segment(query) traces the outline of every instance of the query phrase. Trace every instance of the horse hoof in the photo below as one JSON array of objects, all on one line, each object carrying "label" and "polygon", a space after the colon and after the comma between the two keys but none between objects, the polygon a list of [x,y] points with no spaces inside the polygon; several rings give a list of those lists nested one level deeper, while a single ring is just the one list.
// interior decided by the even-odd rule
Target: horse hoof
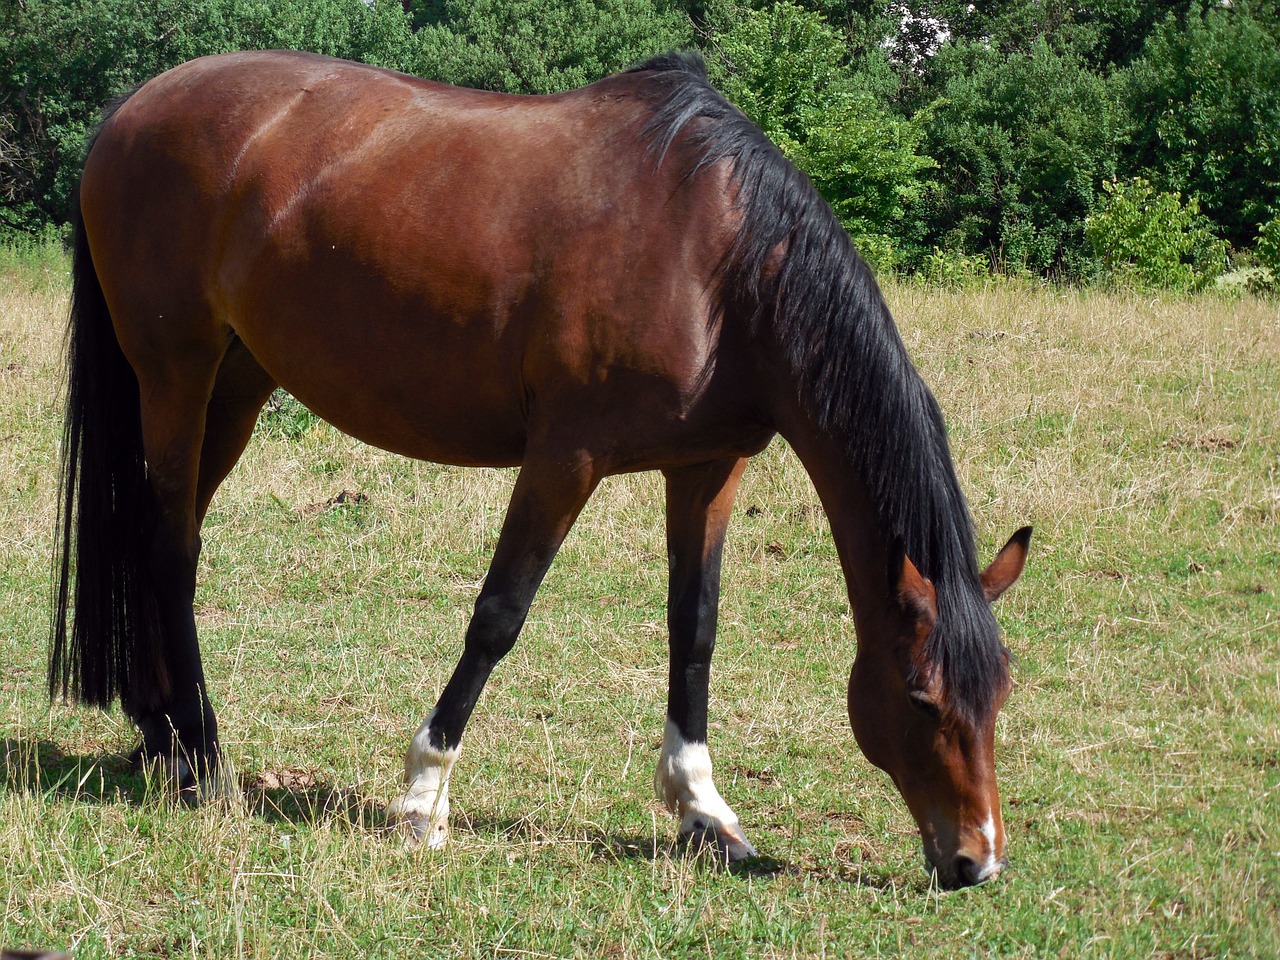
[{"label": "horse hoof", "polygon": [[166,784],[180,801],[192,807],[219,800],[232,800],[239,796],[239,790],[232,776],[228,775],[222,762],[210,762],[203,757],[194,764],[183,754],[164,753],[148,750],[144,741],[129,756],[130,767],[136,772],[152,778],[157,783]]},{"label": "horse hoof", "polygon": [[173,751],[162,752],[150,750],[143,742],[130,754],[129,763],[133,772],[151,776],[159,781],[170,784],[175,791],[180,796],[197,791],[198,786],[196,774],[191,764],[180,754],[175,756]]},{"label": "horse hoof", "polygon": [[420,805],[403,796],[392,801],[387,808],[386,815],[389,826],[401,836],[406,849],[411,850],[423,847],[430,850],[442,850],[447,846],[449,835],[447,812],[442,815],[436,804],[427,805],[425,811],[412,809]]},{"label": "horse hoof", "polygon": [[442,822],[432,823],[429,818],[408,817],[396,820],[393,827],[401,837],[406,850],[413,850],[423,848],[430,850],[442,850],[447,846],[449,833],[447,824]]},{"label": "horse hoof", "polygon": [[710,826],[681,833],[679,840],[681,845],[697,853],[710,853],[719,864],[730,866],[758,856],[757,851],[741,831],[731,828]]}]

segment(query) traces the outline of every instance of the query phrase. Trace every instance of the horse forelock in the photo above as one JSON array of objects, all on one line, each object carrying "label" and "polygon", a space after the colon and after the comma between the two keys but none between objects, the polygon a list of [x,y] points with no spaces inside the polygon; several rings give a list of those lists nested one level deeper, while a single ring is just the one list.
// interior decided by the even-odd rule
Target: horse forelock
[{"label": "horse forelock", "polygon": [[[710,86],[700,56],[666,55],[635,68],[649,72],[655,112],[642,133],[657,165],[667,162],[679,142],[687,179],[721,160],[731,160],[741,226],[721,268],[721,309],[745,310],[754,325],[771,325],[770,335],[789,370],[799,402],[819,428],[841,441],[874,505],[886,544],[900,537],[912,561],[936,586],[940,614],[923,653],[928,668],[938,670],[952,711],[976,720],[988,716],[1006,674],[1005,652],[980,583],[970,515],[953,466],[941,410],[910,359],[874,278],[831,209],[804,173],[791,164],[761,130]],[[766,269],[782,244],[786,250],[778,269]]]}]

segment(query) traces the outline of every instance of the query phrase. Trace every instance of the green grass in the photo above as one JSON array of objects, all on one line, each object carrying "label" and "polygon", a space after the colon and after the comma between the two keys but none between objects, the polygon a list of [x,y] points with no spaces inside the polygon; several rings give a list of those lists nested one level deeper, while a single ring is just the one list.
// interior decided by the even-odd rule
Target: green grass
[{"label": "green grass", "polygon": [[1022,522],[1038,528],[1027,574],[997,611],[1020,663],[996,736],[1012,867],[997,883],[945,895],[929,887],[914,825],[888,779],[859,756],[843,712],[853,630],[825,521],[796,458],[777,442],[749,470],[732,524],[713,690],[711,744],[719,785],[766,859],[756,871],[732,875],[674,849],[675,824],[650,796],[666,692],[662,486],[652,475],[610,480],[590,504],[546,581],[520,644],[497,671],[470,726],[453,783],[454,843],[444,855],[405,851],[382,830],[384,803],[397,792],[406,742],[450,673],[515,474],[415,464],[356,444],[286,403],[264,419],[248,454],[220,493],[207,524],[197,614],[226,746],[245,793],[239,802],[190,810],[124,766],[134,735],[120,717],[48,704],[43,694],[65,281],[56,263],[0,260],[0,748],[0,946],[74,947],[77,957],[791,956],[1274,957],[1280,950],[1280,322],[1274,302],[1156,299],[998,285],[966,291],[888,290],[906,342],[945,409],[986,558]]}]

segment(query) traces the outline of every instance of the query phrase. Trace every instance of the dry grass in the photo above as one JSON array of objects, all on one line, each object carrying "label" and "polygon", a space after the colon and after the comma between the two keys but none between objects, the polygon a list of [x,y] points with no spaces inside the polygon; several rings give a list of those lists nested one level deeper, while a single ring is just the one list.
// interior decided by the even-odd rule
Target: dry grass
[{"label": "dry grass", "polygon": [[325,426],[268,421],[218,498],[207,526],[198,617],[227,745],[246,793],[239,804],[188,810],[122,768],[133,735],[117,717],[46,706],[41,695],[58,421],[54,401],[64,286],[13,268],[0,275],[0,561],[0,705],[4,758],[0,782],[0,945],[78,945],[77,956],[821,956],[938,955],[1183,957],[1272,956],[1280,949],[1276,887],[1280,880],[1280,670],[1275,656],[1280,559],[1280,325],[1273,302],[1152,299],[1002,286],[953,293],[898,286],[887,291],[910,349],[948,414],[955,452],[987,556],[1019,524],[1037,525],[1031,568],[999,612],[1019,664],[1018,685],[997,734],[1014,869],[995,886],[939,897],[920,868],[914,827],[889,783],[858,756],[842,712],[853,633],[825,523],[803,469],[780,443],[761,456],[744,481],[729,545],[711,728],[719,785],[775,868],[727,877],[671,848],[674,826],[648,797],[664,705],[665,649],[661,485],[649,475],[611,480],[591,503],[548,579],[520,644],[491,682],[471,727],[455,783],[456,843],[446,856],[407,855],[377,830],[408,737],[452,669],[472,599],[496,537],[513,474],[413,464],[351,442]]}]

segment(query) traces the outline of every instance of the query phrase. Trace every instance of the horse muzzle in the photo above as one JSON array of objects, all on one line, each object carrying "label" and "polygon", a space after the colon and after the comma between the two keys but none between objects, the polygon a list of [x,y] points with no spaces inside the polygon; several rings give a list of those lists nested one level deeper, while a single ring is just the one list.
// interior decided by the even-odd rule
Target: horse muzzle
[{"label": "horse muzzle", "polygon": [[931,868],[938,878],[939,885],[945,889],[952,890],[983,884],[998,877],[1008,864],[1007,857],[996,858],[991,857],[982,862],[962,853],[941,864],[930,863]]}]

